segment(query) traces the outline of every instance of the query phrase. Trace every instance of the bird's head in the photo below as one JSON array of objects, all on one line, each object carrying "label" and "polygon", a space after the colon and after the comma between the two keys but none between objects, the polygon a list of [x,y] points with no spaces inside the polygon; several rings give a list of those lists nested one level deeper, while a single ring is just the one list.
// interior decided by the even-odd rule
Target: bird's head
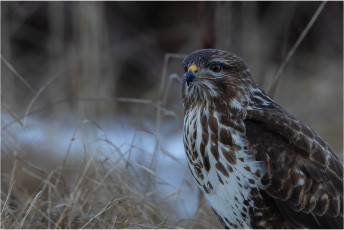
[{"label": "bird's head", "polygon": [[240,98],[244,99],[248,97],[248,92],[251,88],[256,86],[256,83],[252,80],[250,72],[243,60],[237,56],[229,52],[215,49],[204,49],[195,51],[187,56],[183,61],[185,72],[183,76],[183,87],[182,91],[184,104],[184,108],[193,104],[206,103],[209,101],[220,100],[229,102],[235,99],[239,100]]}]

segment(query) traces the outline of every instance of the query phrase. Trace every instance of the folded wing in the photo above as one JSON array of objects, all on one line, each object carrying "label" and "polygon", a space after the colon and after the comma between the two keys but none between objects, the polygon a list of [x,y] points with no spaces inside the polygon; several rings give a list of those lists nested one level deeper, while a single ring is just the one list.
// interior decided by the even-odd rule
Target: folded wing
[{"label": "folded wing", "polygon": [[262,179],[262,183],[266,185],[266,189],[261,191],[263,197],[266,204],[276,208],[286,220],[291,227],[302,228],[343,228],[343,164],[336,154],[326,142],[315,132],[304,123],[298,120],[286,112],[282,109],[258,109],[247,111],[247,116],[245,122],[247,138],[251,149],[255,154],[257,160],[266,162],[267,169],[267,173]]}]

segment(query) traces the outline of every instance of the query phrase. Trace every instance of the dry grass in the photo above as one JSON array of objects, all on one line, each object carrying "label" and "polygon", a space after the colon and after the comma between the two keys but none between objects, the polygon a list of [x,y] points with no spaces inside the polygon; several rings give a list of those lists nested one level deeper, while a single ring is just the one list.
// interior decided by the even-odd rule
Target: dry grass
[{"label": "dry grass", "polygon": [[[130,152],[123,153],[105,137],[101,140],[113,150],[113,154],[117,156],[112,159],[106,158],[101,159],[102,151],[95,151],[86,147],[82,157],[72,160],[68,159],[70,150],[77,137],[73,134],[65,158],[54,167],[50,166],[44,168],[34,163],[32,158],[27,159],[23,156],[16,156],[12,153],[3,153],[3,160],[7,165],[3,165],[2,182],[2,193],[1,220],[2,228],[162,228],[189,227],[202,228],[219,227],[217,221],[212,221],[208,212],[210,207],[205,206],[205,201],[200,202],[200,207],[195,216],[195,220],[189,219],[177,220],[173,205],[167,199],[178,195],[178,189],[162,198],[155,185],[159,176],[151,169],[137,163],[126,160]],[[98,124],[91,122],[97,129],[102,129]],[[27,157],[33,154],[27,153]]]},{"label": "dry grass", "polygon": [[[148,167],[129,160],[131,152],[123,152],[107,138],[104,129],[95,121],[83,120],[75,129],[63,159],[56,159],[49,153],[45,157],[26,148],[19,136],[14,134],[10,135],[11,127],[17,123],[25,129],[29,116],[38,111],[32,111],[32,106],[48,86],[56,78],[51,78],[37,90],[30,101],[22,117],[16,117],[12,114],[13,121],[4,125],[3,132],[7,134],[3,141],[16,143],[11,149],[4,144],[2,153],[1,228],[8,228],[221,228],[217,218],[208,205],[204,197],[200,195],[200,202],[194,217],[190,219],[179,219],[174,204],[167,200],[172,197],[178,197],[180,190],[172,191],[162,197],[161,192],[155,188],[160,178],[152,167]],[[175,74],[167,76],[166,69],[167,64],[164,65],[159,93],[161,99],[157,101],[135,98],[80,98],[74,100],[104,100],[138,104],[150,106],[156,110],[156,130],[158,134],[162,122],[166,116],[179,117],[175,112],[165,107],[171,84],[175,79],[180,84],[180,77]],[[93,145],[78,137],[78,132],[86,132],[82,129],[84,124],[89,124],[104,137],[100,139],[91,139],[91,142],[102,142],[110,148],[114,157],[110,159],[99,150],[94,150],[89,146]],[[84,142],[84,151],[71,158],[71,149],[77,140]],[[166,54],[165,63],[171,58],[183,58],[185,55],[171,54]],[[153,161],[158,153],[157,148],[154,152]],[[47,164],[44,163],[49,157],[53,157]],[[157,146],[160,138],[156,138]],[[132,144],[131,148],[136,148]]]}]

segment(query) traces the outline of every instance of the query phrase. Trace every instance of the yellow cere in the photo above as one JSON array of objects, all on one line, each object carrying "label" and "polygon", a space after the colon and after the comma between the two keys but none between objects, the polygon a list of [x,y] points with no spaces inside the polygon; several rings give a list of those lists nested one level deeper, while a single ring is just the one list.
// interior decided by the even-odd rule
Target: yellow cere
[{"label": "yellow cere", "polygon": [[193,72],[197,74],[198,72],[198,67],[194,64],[192,64],[188,69],[188,70],[192,70]]}]

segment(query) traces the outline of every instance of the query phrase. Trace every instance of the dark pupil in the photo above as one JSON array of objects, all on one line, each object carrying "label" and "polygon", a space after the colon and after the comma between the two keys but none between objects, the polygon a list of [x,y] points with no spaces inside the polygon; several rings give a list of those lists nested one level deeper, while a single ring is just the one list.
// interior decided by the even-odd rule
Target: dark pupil
[{"label": "dark pupil", "polygon": [[211,68],[211,70],[215,72],[219,72],[221,70],[221,66],[219,65],[213,65]]}]

